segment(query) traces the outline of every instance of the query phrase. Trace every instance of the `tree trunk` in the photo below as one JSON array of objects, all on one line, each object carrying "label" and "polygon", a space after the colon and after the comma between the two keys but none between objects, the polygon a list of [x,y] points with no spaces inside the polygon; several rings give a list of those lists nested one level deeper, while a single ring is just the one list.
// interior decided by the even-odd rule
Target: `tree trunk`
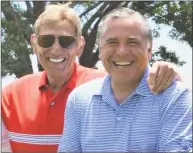
[{"label": "tree trunk", "polygon": [[[109,2],[107,1],[103,3],[103,4],[98,10],[90,19],[84,27],[83,30],[83,35],[85,38],[86,44],[82,55],[79,60],[80,64],[83,66],[93,68],[98,61],[99,60],[98,56],[98,52],[94,53],[93,52],[94,46],[95,48],[96,39],[98,24],[99,24],[103,16],[107,14],[107,13],[121,4],[122,4],[122,1]],[[91,24],[96,21],[97,19],[97,21],[94,26],[93,29],[90,28]],[[91,30],[91,31],[88,35],[88,31]]]}]

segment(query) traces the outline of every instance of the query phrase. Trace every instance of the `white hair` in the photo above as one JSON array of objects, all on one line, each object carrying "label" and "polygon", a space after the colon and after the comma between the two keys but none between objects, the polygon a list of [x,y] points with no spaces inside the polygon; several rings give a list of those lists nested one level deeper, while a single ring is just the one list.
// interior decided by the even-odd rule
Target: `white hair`
[{"label": "white hair", "polygon": [[142,30],[144,34],[144,37],[147,39],[148,45],[151,40],[152,42],[152,31],[146,18],[141,14],[140,13],[128,8],[124,7],[119,7],[121,8],[117,8],[108,13],[106,16],[104,16],[98,26],[97,35],[97,41],[98,45],[100,45],[100,41],[102,33],[104,33],[107,27],[107,21],[108,21],[114,18],[129,18],[135,15],[135,20],[136,20],[140,22],[141,22],[142,26]]}]

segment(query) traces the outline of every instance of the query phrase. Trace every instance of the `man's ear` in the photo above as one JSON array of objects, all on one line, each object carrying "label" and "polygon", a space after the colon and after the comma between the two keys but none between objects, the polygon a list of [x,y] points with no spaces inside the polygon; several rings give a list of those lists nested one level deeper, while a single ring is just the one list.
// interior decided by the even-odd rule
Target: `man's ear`
[{"label": "man's ear", "polygon": [[31,36],[30,42],[34,53],[37,54],[37,50],[36,41],[36,36],[37,35],[33,34]]},{"label": "man's ear", "polygon": [[79,59],[82,54],[85,46],[85,40],[83,36],[82,35],[79,39],[78,47],[77,52],[76,54]]},{"label": "man's ear", "polygon": [[150,60],[152,56],[152,42],[153,41],[149,42],[148,47],[148,60]]},{"label": "man's ear", "polygon": [[100,61],[101,59],[101,54],[100,53],[101,47],[98,43],[97,46],[98,44],[98,50],[99,52],[98,57]]}]

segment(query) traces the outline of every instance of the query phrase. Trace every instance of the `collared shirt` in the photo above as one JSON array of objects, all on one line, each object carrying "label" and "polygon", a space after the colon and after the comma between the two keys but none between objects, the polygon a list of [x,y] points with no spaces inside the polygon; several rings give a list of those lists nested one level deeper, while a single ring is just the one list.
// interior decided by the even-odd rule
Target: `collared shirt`
[{"label": "collared shirt", "polygon": [[67,104],[65,116],[65,125],[62,138],[60,142],[58,152],[126,152],[131,151],[136,152],[143,151],[147,152],[168,151],[188,151],[192,149],[192,95],[188,89],[184,87],[182,83],[178,82],[174,82],[170,87],[160,94],[156,95],[151,93],[146,81],[149,73],[148,67],[140,83],[136,89],[122,104],[118,104],[116,101],[111,88],[111,80],[110,76],[106,76],[105,79],[96,80],[77,87],[70,95]]},{"label": "collared shirt", "polygon": [[86,68],[79,65],[75,64],[73,73],[68,81],[57,93],[53,93],[51,89],[47,84],[47,75],[45,71],[25,76],[17,80],[4,88],[2,92],[2,115],[3,121],[7,130],[11,145],[12,152],[56,152],[62,133],[64,122],[64,112],[66,104],[67,98],[71,91],[77,86],[83,83],[98,77],[103,77],[106,73],[103,71]]}]

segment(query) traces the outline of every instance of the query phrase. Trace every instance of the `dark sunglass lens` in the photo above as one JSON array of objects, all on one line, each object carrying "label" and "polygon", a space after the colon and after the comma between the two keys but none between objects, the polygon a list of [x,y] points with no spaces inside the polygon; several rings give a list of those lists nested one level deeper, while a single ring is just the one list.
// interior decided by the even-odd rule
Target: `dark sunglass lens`
[{"label": "dark sunglass lens", "polygon": [[47,48],[52,46],[55,40],[55,37],[52,35],[40,35],[38,38],[38,44],[40,47]]},{"label": "dark sunglass lens", "polygon": [[60,36],[59,39],[60,45],[64,48],[72,48],[75,42],[75,37],[71,36]]}]

